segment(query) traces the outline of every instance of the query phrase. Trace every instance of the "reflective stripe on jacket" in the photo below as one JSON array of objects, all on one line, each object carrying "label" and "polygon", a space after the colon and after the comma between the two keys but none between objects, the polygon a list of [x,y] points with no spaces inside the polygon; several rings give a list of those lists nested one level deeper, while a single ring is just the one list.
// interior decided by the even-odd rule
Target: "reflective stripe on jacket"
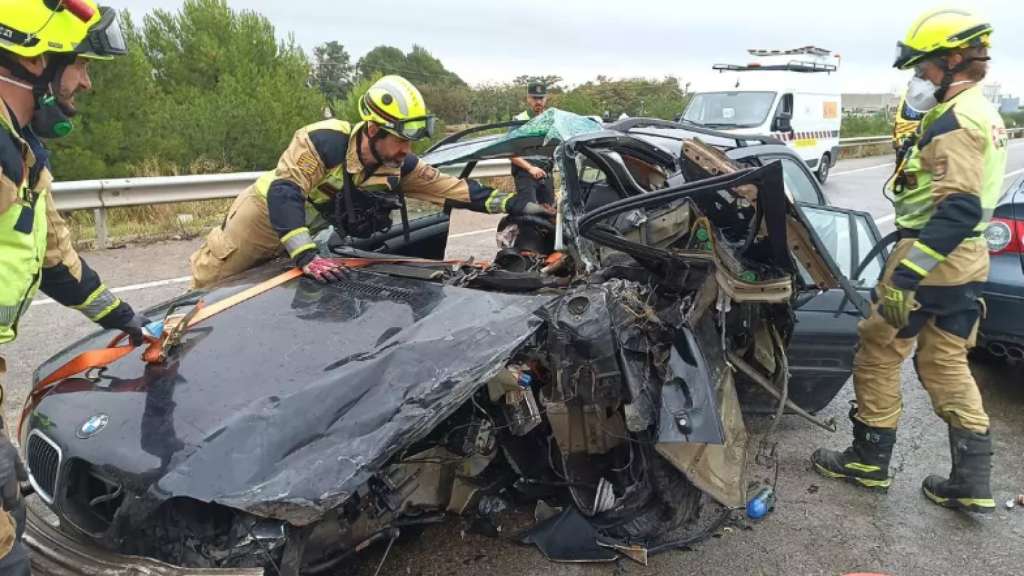
[{"label": "reflective stripe on jacket", "polygon": [[380,166],[370,171],[363,166],[358,153],[359,135],[364,123],[352,124],[336,119],[328,119],[298,129],[275,169],[262,175],[255,184],[255,195],[267,201],[271,222],[290,256],[294,258],[316,248],[311,235],[326,228],[334,214],[334,205],[344,188],[346,173],[356,189],[376,193],[393,193],[397,182],[406,197],[427,201],[439,206],[464,208],[487,213],[503,213],[514,194],[483,185],[473,180],[448,176],[409,153],[401,167]]},{"label": "reflective stripe on jacket", "polygon": [[969,251],[972,255],[984,252],[984,262],[959,272],[944,269],[941,284],[949,285],[958,273],[964,276],[964,283],[975,280],[977,275],[987,273],[987,255],[982,234],[988,225],[1001,192],[1007,158],[1008,141],[1002,118],[985,98],[980,87],[974,86],[935,108],[922,119],[918,140],[890,185],[895,197],[897,228],[915,232],[917,239],[893,277],[893,284],[912,290],[957,251]]},{"label": "reflective stripe on jacket", "polygon": [[[57,212],[50,191],[53,178],[44,158],[38,158],[29,142],[15,126],[6,103],[0,100],[0,280],[0,345],[12,341],[17,337],[18,322],[39,290],[61,304],[78,310],[91,320],[107,327],[124,325],[134,313],[131,308],[116,297],[101,283],[99,277],[79,256],[73,246],[69,229]],[[28,133],[41,152],[45,156],[46,152],[34,137]]]}]

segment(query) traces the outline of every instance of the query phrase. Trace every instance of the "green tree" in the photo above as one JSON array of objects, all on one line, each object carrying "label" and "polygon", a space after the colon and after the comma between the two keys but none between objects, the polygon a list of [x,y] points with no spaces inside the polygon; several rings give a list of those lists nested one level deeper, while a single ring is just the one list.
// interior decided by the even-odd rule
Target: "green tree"
[{"label": "green tree", "polygon": [[415,85],[430,83],[439,83],[466,86],[465,82],[454,73],[446,69],[440,61],[429,53],[424,47],[415,44],[408,54],[403,53],[400,49],[390,46],[382,45],[374,48],[365,54],[357,64],[360,79],[366,79],[377,73],[384,75],[395,74],[403,76]]},{"label": "green tree", "polygon": [[398,48],[382,45],[374,48],[368,52],[358,61],[357,66],[360,80],[365,80],[377,76],[392,74],[408,74],[408,68],[405,54]]},{"label": "green tree", "polygon": [[544,83],[550,93],[564,92],[564,89],[559,85],[563,81],[562,77],[555,75],[542,75],[538,76],[522,75],[515,78],[512,83],[517,86],[526,87],[530,82],[539,81]]},{"label": "green tree", "polygon": [[123,13],[121,19],[127,41],[132,48],[127,56],[108,61],[96,61],[89,66],[93,88],[75,98],[79,114],[73,120],[75,127],[69,136],[46,142],[53,155],[52,167],[57,180],[77,180],[127,176],[129,164],[141,161],[148,156],[161,154],[164,150],[164,139],[154,131],[155,119],[168,102],[151,77],[152,68],[143,50],[138,49],[141,43],[141,34],[128,13]]},{"label": "green tree", "polygon": [[59,179],[82,179],[128,176],[131,166],[150,160],[152,165],[189,167],[201,156],[237,170],[259,170],[272,168],[297,128],[320,119],[324,99],[317,89],[307,86],[312,71],[308,59],[292,38],[278,42],[272,24],[264,17],[251,11],[233,12],[223,0],[186,0],[178,13],[157,10],[143,18],[143,27],[136,27],[127,11],[122,14],[130,47],[129,56],[108,62],[97,62],[91,67],[94,89],[80,96],[76,131],[68,138],[53,141],[55,176]]},{"label": "green tree", "polygon": [[335,41],[331,41],[317,46],[314,51],[313,79],[320,91],[330,100],[335,100],[345,97],[352,88],[356,67],[351,63],[349,54],[341,44]]},{"label": "green tree", "polygon": [[474,95],[471,89],[463,85],[435,83],[427,83],[418,86],[427,104],[429,110],[445,122],[451,124],[460,124],[467,123],[470,118],[470,108]]}]

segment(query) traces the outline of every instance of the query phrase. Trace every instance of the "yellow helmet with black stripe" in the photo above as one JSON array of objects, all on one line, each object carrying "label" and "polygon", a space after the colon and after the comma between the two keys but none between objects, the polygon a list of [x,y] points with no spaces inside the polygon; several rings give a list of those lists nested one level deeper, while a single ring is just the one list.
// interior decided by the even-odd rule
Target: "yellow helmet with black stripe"
[{"label": "yellow helmet with black stripe", "polygon": [[0,0],[0,52],[31,58],[46,54],[72,54],[95,59],[107,59],[127,53],[127,46],[117,13],[113,8],[100,6],[93,0]]},{"label": "yellow helmet with black stripe", "polygon": [[435,118],[428,113],[426,103],[420,91],[404,77],[396,75],[389,75],[383,77],[370,86],[360,101],[359,109],[362,120],[378,124],[386,131],[406,140],[416,140],[432,137],[434,129]]},{"label": "yellow helmet with black stripe", "polygon": [[927,58],[950,50],[972,46],[990,46],[990,36],[994,29],[987,19],[974,9],[963,5],[955,4],[946,4],[927,11],[914,22],[903,41],[897,43],[896,56],[893,67],[903,70],[908,70]]}]

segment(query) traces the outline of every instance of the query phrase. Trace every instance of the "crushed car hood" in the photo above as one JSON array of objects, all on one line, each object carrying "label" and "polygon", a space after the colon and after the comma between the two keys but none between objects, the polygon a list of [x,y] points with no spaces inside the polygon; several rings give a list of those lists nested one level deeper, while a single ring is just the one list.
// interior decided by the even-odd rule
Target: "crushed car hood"
[{"label": "crushed car hood", "polygon": [[[401,447],[427,433],[503,367],[510,354],[541,325],[533,313],[550,297],[501,294],[356,271],[339,285],[323,286],[304,278],[292,280],[192,327],[166,365],[147,365],[134,353],[112,364],[97,379],[73,378],[63,381],[37,405],[28,425],[61,446],[65,457],[82,458],[132,486],[149,501],[139,511],[176,496],[217,503],[300,525],[308,523],[345,500]],[[275,263],[253,271],[207,296],[206,304],[228,297],[288,269]],[[101,333],[85,339],[49,360],[37,372],[36,381],[83,350],[105,347],[111,333]],[[77,433],[97,413],[107,417],[106,428],[83,440]]]}]

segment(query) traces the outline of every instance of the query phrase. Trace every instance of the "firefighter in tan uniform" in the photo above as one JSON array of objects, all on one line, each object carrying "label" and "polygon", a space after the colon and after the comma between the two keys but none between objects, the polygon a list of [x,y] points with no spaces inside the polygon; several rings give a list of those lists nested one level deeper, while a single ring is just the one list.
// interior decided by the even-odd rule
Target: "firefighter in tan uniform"
[{"label": "firefighter in tan uniform", "polygon": [[[48,3],[37,0],[5,0],[0,7],[0,280],[0,348],[17,337],[19,317],[27,310],[38,289],[63,305],[76,309],[104,328],[126,331],[137,345],[143,342],[142,327],[149,321],[111,293],[72,247],[69,230],[56,210],[50,191],[52,180],[47,152],[38,138],[56,138],[70,132],[76,91],[89,89],[88,61],[126,54],[127,50],[115,10],[106,7],[98,8],[93,0],[83,0],[55,12]],[[0,512],[0,576],[30,574],[29,563],[21,539],[24,529],[25,509],[18,484],[28,480],[27,471],[8,436],[4,393],[0,387],[0,418],[4,418],[0,449],[0,491],[4,510]],[[0,381],[5,370],[5,361],[0,354]]]},{"label": "firefighter in tan uniform", "polygon": [[938,505],[974,512],[992,512],[995,506],[990,487],[992,440],[989,419],[967,361],[967,350],[973,346],[983,307],[980,297],[989,272],[989,255],[983,235],[1000,194],[1007,158],[1007,136],[1002,120],[977,85],[985,77],[992,27],[971,9],[943,7],[927,12],[915,22],[904,42],[899,42],[895,68],[915,71],[907,93],[907,103],[925,114],[916,140],[898,169],[892,184],[899,238],[874,293],[872,316],[859,325],[861,344],[855,359],[854,384],[857,402],[850,414],[854,431],[853,445],[842,453],[818,448],[811,460],[821,474],[873,488],[889,489],[888,469],[901,410],[900,367],[917,343],[914,365],[938,415],[947,423],[952,462],[950,478],[931,475],[923,481],[924,496]]},{"label": "firefighter in tan uniform", "polygon": [[236,198],[221,227],[212,230],[201,247],[190,258],[192,279],[190,289],[201,289],[277,257],[288,255],[309,276],[323,283],[339,279],[344,271],[336,260],[319,256],[312,236],[332,223],[343,237],[365,238],[390,228],[393,210],[399,210],[406,222],[405,196],[450,208],[463,208],[491,214],[499,213],[540,215],[549,214],[550,209],[515,195],[468,180],[448,176],[420,160],[411,151],[411,142],[432,136],[434,122],[419,91],[403,77],[385,76],[370,87],[359,103],[362,121],[354,125],[337,119],[323,120],[298,130],[275,169],[266,173]]}]

